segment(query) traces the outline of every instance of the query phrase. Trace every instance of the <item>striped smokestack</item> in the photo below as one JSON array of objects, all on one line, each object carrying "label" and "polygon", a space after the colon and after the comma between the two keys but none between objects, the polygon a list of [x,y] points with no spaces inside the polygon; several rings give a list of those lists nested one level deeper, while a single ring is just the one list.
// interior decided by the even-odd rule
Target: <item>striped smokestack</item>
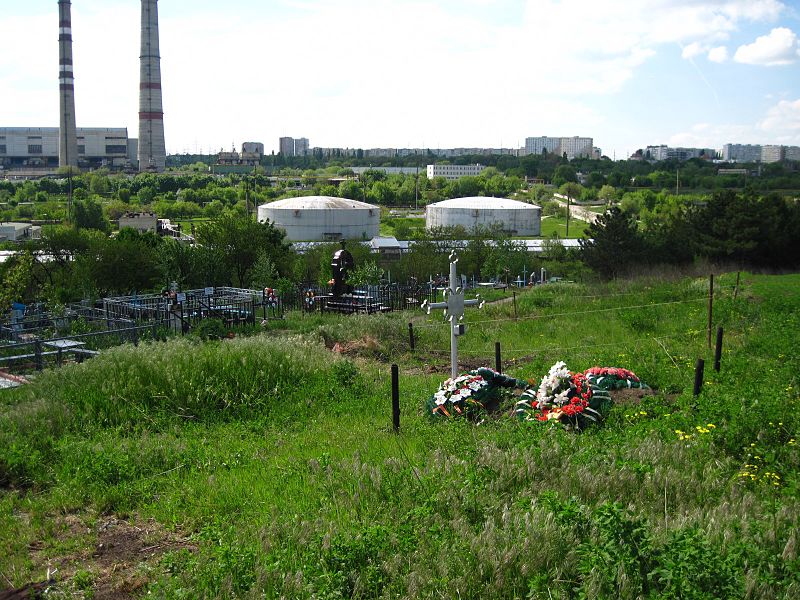
[{"label": "striped smokestack", "polygon": [[78,167],[78,152],[75,111],[71,20],[71,4],[69,0],[59,0],[59,76],[60,118],[59,141],[59,167],[71,166]]},{"label": "striped smokestack", "polygon": [[165,168],[166,156],[163,119],[159,42],[158,17],[157,0],[141,0],[141,44],[140,67],[139,139],[139,170],[163,172]]}]

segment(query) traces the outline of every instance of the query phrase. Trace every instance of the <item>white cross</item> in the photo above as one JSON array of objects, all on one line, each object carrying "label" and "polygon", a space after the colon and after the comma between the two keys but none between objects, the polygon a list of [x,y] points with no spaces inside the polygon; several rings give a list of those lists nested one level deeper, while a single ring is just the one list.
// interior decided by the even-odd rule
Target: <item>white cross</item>
[{"label": "white cross", "polygon": [[463,321],[465,307],[474,306],[483,307],[484,303],[477,294],[475,299],[464,300],[464,290],[459,284],[459,278],[456,271],[456,265],[458,261],[454,250],[450,255],[450,287],[445,291],[446,295],[445,301],[431,303],[424,301],[420,308],[426,308],[428,315],[434,309],[443,308],[445,319],[450,323],[451,337],[451,377],[455,379],[458,375],[458,336],[464,334],[466,329]]}]

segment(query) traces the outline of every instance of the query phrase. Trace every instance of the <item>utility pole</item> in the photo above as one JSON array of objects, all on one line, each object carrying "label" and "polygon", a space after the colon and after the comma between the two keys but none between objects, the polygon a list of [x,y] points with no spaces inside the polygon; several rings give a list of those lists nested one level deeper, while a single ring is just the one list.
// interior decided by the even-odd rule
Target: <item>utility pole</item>
[{"label": "utility pole", "polygon": [[566,234],[565,238],[569,238],[569,228],[571,208],[569,207],[571,206],[570,201],[571,200],[569,190],[567,193],[567,205],[566,228]]}]

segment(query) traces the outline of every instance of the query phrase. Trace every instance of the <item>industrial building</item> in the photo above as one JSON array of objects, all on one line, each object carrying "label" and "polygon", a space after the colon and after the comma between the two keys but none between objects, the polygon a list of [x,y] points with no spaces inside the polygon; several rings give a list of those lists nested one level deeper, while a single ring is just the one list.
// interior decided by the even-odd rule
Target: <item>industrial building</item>
[{"label": "industrial building", "polygon": [[508,199],[488,197],[466,197],[437,202],[426,207],[426,229],[461,226],[469,232],[479,227],[488,228],[499,226],[509,235],[528,237],[541,235],[541,208],[535,205]]},{"label": "industrial building", "polygon": [[[38,167],[47,168],[57,168],[59,164],[59,143],[60,139],[58,127],[0,127],[0,165],[6,168]],[[76,132],[78,161],[77,165],[82,168],[96,168],[100,167],[119,168],[129,168],[136,165],[137,155],[137,140],[129,138],[127,128],[77,128]]]},{"label": "industrial building", "polygon": [[456,180],[462,177],[469,176],[478,176],[486,167],[480,164],[468,165],[435,164],[427,165],[427,178],[431,180],[437,177],[442,177],[448,180]]},{"label": "industrial building", "polygon": [[7,222],[0,222],[0,242],[22,242],[34,239],[40,239],[41,235],[41,227],[33,225],[29,223]]},{"label": "industrial building", "polygon": [[342,198],[323,196],[310,196],[281,200],[259,206],[258,211],[258,222],[269,222],[286,231],[286,240],[291,241],[335,241],[343,239],[360,240],[370,240],[379,234],[380,208],[363,202]]}]

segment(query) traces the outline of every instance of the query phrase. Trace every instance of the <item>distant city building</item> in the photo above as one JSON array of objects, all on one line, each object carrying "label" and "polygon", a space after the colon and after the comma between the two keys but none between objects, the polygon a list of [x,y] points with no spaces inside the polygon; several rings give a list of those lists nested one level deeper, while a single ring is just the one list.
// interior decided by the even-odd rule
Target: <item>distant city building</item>
[{"label": "distant city building", "polygon": [[158,218],[155,212],[140,212],[138,213],[126,213],[118,218],[118,223],[119,229],[130,228],[140,232],[156,232],[158,228]]},{"label": "distant city building", "polygon": [[439,176],[449,180],[456,180],[465,176],[478,176],[486,167],[480,164],[468,165],[430,164],[427,167],[427,179],[433,179]]},{"label": "distant city building", "polygon": [[258,154],[262,156],[264,155],[264,144],[259,142],[246,142],[242,144],[242,153],[253,153]]},{"label": "distant city building", "polygon": [[[241,154],[232,149],[230,152],[222,151],[217,155],[217,161],[212,170],[216,173],[240,172],[244,173],[256,166],[258,166],[263,156],[263,143],[247,142],[242,145],[242,149]],[[232,169],[218,168],[220,167],[234,167]]]},{"label": "distant city building", "polygon": [[729,144],[723,146],[721,154],[722,160],[730,162],[759,162],[761,159],[761,145],[743,144]]},{"label": "distant city building", "polygon": [[779,145],[764,145],[761,149],[761,163],[770,163],[782,161],[784,157],[784,147]]},{"label": "distant city building", "polygon": [[306,138],[299,138],[294,140],[294,152],[296,156],[304,156],[308,154],[309,148],[309,140]]},{"label": "distant city building", "polygon": [[279,140],[279,153],[286,157],[290,156],[294,156],[294,138],[288,137],[280,137]]},{"label": "distant city building", "polygon": [[[57,168],[59,164],[59,127],[0,127],[0,165],[11,168],[20,167],[42,167]],[[128,137],[127,128],[80,128],[76,129],[78,148],[78,166],[85,168],[107,167],[112,168],[131,168],[137,165],[137,139]]]},{"label": "distant city building", "polygon": [[543,136],[539,137],[530,137],[525,139],[525,150],[526,154],[533,154],[537,155],[541,154],[545,151],[548,153],[560,153],[561,138]]},{"label": "distant city building", "polygon": [[541,154],[545,151],[549,154],[557,154],[562,155],[566,152],[567,158],[571,159],[581,157],[590,158],[595,155],[595,149],[593,143],[593,138],[576,136],[570,137],[554,137],[542,136],[540,137],[527,137],[525,143],[525,153],[529,155],[537,155]]},{"label": "distant city building", "polygon": [[678,160],[683,161],[695,158],[702,158],[712,160],[716,158],[716,150],[708,148],[685,148],[679,147],[675,148],[664,145],[647,146],[644,154],[646,159],[657,161],[672,160]]},{"label": "distant city building", "polygon": [[568,159],[571,159],[579,157],[584,158],[591,158],[593,154],[593,138],[573,136],[575,137],[563,138],[561,139],[560,153],[562,154],[566,153]]},{"label": "distant city building", "polygon": [[0,242],[21,242],[33,239],[40,239],[41,235],[41,226],[34,226],[29,223],[7,222],[0,222]]},{"label": "distant city building", "polygon": [[279,151],[284,157],[303,156],[309,154],[309,142],[308,138],[301,138],[281,137],[279,140]]},{"label": "distant city building", "polygon": [[366,149],[326,147],[322,148],[314,148],[313,151],[326,158],[336,157],[351,158],[393,158],[413,156],[419,156],[421,160],[432,157],[439,158],[456,158],[466,156],[487,155],[502,155],[515,156],[524,155],[524,148],[439,148],[435,149],[423,148],[374,148]]},{"label": "distant city building", "polygon": [[788,160],[795,161],[800,161],[800,146],[789,146],[785,148],[784,159],[788,161]]}]

